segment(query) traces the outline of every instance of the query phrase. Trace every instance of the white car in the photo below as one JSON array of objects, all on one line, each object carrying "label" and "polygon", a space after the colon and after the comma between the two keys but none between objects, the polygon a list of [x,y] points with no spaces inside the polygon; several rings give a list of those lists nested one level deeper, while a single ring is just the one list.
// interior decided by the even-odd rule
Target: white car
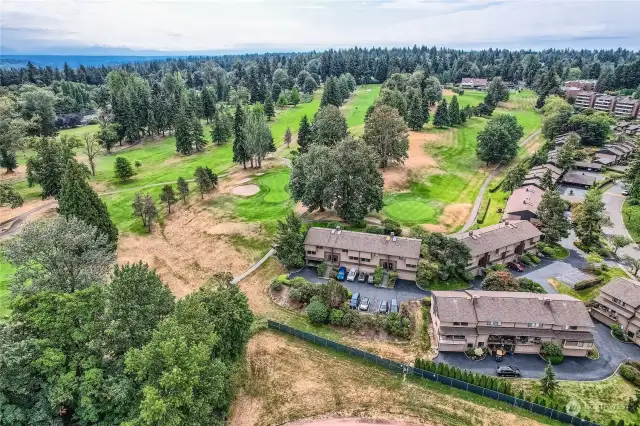
[{"label": "white car", "polygon": [[351,282],[355,281],[357,274],[357,270],[356,268],[352,268],[349,272],[347,277],[347,281],[351,281]]}]

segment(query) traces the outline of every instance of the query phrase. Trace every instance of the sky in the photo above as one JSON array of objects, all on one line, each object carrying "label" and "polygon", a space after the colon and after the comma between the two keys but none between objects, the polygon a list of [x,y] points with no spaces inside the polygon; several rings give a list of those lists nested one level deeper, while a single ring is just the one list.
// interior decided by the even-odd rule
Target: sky
[{"label": "sky", "polygon": [[468,49],[491,47],[510,48],[617,48],[640,49],[640,0],[497,0],[380,0],[358,1],[336,0],[0,0],[0,45],[4,54],[35,53],[93,53],[129,49],[133,51],[190,52],[238,51],[242,52],[323,50],[329,48],[351,47],[432,45]]}]

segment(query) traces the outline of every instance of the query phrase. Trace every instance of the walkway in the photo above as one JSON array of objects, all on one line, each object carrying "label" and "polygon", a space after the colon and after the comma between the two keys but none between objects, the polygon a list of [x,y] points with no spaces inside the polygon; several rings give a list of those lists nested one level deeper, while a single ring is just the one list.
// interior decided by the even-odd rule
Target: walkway
[{"label": "walkway", "polygon": [[[504,165],[499,165],[493,169],[486,178],[482,185],[478,194],[475,200],[471,211],[464,225],[459,232],[463,232],[466,231],[473,226],[476,222],[477,217],[483,198],[485,192],[489,184],[493,179],[502,169]],[[519,146],[524,147],[527,145],[539,134],[541,130],[539,129],[526,138]]]},{"label": "walkway", "polygon": [[[640,347],[633,344],[620,342],[612,336],[608,327],[596,321],[594,333],[596,346],[600,353],[600,357],[596,360],[580,357],[566,357],[563,363],[554,367],[558,379],[563,380],[588,381],[594,381],[606,379],[614,373],[620,364],[630,359],[640,360]],[[480,361],[470,361],[464,353],[450,352],[443,352],[436,357],[435,361],[454,365],[459,368],[489,375],[496,375],[496,367],[500,365],[512,365],[519,368],[523,378],[540,379],[543,375],[544,369],[548,364],[537,355],[516,354],[512,356],[507,356],[502,363],[495,362],[495,358],[488,356]]]},{"label": "walkway", "polygon": [[272,248],[257,262],[253,265],[246,271],[237,277],[236,277],[230,282],[233,284],[237,284],[251,274],[256,270],[275,253],[275,249]]},{"label": "walkway", "polygon": [[[0,225],[0,240],[8,237],[15,234],[20,230],[22,222],[30,215],[51,206],[58,201],[55,200],[51,200],[41,205],[23,213],[17,216],[4,221]],[[10,225],[6,228],[3,228],[7,225]]]}]

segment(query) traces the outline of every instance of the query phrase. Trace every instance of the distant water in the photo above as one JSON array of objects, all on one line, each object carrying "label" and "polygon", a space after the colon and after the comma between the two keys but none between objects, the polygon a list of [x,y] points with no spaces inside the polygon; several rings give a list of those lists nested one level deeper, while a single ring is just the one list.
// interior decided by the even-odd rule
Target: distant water
[{"label": "distant water", "polygon": [[181,56],[102,56],[77,55],[0,55],[0,67],[22,67],[27,65],[30,60],[34,65],[43,66],[50,66],[59,68],[63,67],[65,62],[72,67],[77,67],[82,64],[86,66],[103,66],[116,65],[131,62],[140,62],[177,57]]}]

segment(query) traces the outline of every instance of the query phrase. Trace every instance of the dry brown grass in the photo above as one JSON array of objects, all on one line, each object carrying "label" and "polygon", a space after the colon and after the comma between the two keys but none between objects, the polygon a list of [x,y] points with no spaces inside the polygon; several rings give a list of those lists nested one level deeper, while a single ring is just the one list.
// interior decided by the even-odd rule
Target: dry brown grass
[{"label": "dry brown grass", "polygon": [[443,213],[439,219],[440,224],[444,225],[448,230],[455,229],[464,224],[471,211],[473,205],[468,203],[461,203],[459,204],[450,204],[445,207]]},{"label": "dry brown grass", "polygon": [[395,420],[428,425],[537,425],[536,421],[494,408],[489,408],[461,398],[455,394],[442,393],[430,387],[423,386],[367,364],[344,357],[299,340],[269,331],[254,336],[250,342],[247,351],[246,386],[239,393],[232,407],[229,424],[233,426],[266,425],[281,424],[307,418],[315,418],[323,416]]},{"label": "dry brown grass", "polygon": [[[382,170],[385,189],[405,189],[408,185],[409,172],[417,173],[421,177],[434,173],[438,173],[439,171],[436,160],[425,152],[425,144],[435,142],[439,140],[441,135],[431,133],[415,132],[411,131],[409,134],[409,144],[408,157],[404,164],[390,167]],[[412,179],[417,178],[414,175]]]}]

